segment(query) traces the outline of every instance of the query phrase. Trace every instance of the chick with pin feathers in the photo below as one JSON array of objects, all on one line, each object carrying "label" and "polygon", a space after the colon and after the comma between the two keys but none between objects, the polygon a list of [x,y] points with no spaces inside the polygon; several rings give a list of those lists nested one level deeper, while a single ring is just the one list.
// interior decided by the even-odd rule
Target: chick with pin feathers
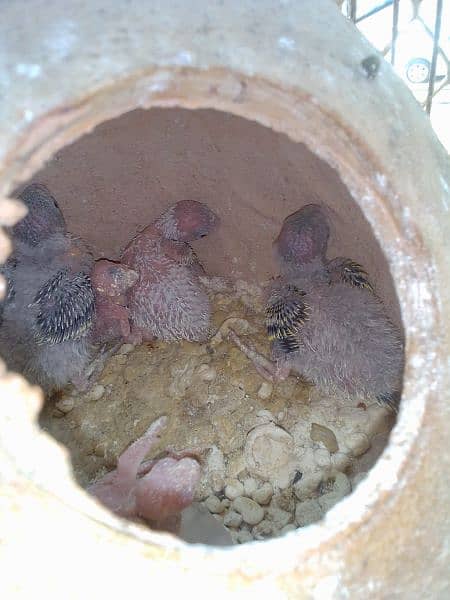
[{"label": "chick with pin feathers", "polygon": [[[56,201],[47,188],[43,184],[34,183],[24,188],[18,197],[25,205],[28,211],[27,215],[13,227],[9,228],[8,232],[17,246],[35,247],[42,241],[46,239],[52,234],[66,232],[66,223]],[[0,266],[0,272],[6,280],[6,293],[0,303],[0,325],[3,317],[3,311],[6,304],[12,301],[15,295],[14,280],[14,272],[17,265],[17,249],[14,249],[12,254],[4,264]]]},{"label": "chick with pin feathers", "polygon": [[172,206],[153,223],[147,227],[132,240],[123,253],[121,262],[139,274],[139,280],[131,289],[128,295],[130,318],[132,331],[129,342],[139,343],[143,340],[150,341],[156,338],[166,341],[184,340],[193,341],[205,341],[211,333],[210,328],[211,308],[208,296],[199,278],[204,272],[202,267],[189,243],[210,234],[219,225],[219,217],[204,204],[190,200],[183,200]]},{"label": "chick with pin feathers", "polygon": [[267,299],[266,320],[268,335],[272,343],[272,362],[260,355],[250,346],[244,343],[234,332],[230,332],[231,338],[254,363],[260,374],[272,381],[286,378],[292,370],[328,393],[342,392],[352,396],[363,396],[395,411],[400,400],[404,355],[400,333],[387,316],[384,306],[375,294],[367,274],[361,265],[349,259],[340,257],[330,261],[325,260],[329,234],[329,224],[321,206],[310,204],[286,218],[274,245],[274,254],[282,274],[271,284]]},{"label": "chick with pin feathers", "polygon": [[47,394],[62,388],[70,382],[82,382],[82,374],[92,357],[93,349],[89,334],[95,314],[95,298],[89,275],[93,265],[93,258],[83,241],[67,233],[64,219],[54,198],[44,186],[32,183],[19,196],[28,208],[27,216],[11,230],[14,250],[6,266],[8,270],[8,281],[11,291],[3,306],[3,317],[0,329],[0,353],[11,370],[20,372],[31,382],[40,385]]}]

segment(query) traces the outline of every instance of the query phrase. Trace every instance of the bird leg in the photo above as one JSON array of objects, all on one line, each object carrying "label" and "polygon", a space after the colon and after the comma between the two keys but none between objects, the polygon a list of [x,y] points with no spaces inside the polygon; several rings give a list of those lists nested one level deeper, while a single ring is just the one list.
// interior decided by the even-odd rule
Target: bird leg
[{"label": "bird leg", "polygon": [[258,373],[265,379],[273,383],[288,378],[290,371],[290,367],[284,363],[272,362],[249,345],[244,343],[236,333],[231,329],[229,329],[228,336],[235,344],[253,364]]},{"label": "bird leg", "polygon": [[104,344],[99,351],[98,355],[94,358],[84,372],[73,378],[72,380],[73,385],[78,389],[83,392],[88,390],[104,369],[107,360],[118,351],[122,344],[121,342],[117,342],[108,348],[108,344]]}]

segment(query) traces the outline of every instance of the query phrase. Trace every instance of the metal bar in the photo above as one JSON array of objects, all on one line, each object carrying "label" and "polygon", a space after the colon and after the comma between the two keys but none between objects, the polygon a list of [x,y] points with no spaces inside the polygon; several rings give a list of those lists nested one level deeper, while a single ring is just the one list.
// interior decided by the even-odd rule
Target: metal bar
[{"label": "metal bar", "polygon": [[356,4],[356,0],[347,0],[347,16],[354,24],[356,21],[356,9],[357,11]]},{"label": "metal bar", "polygon": [[387,0],[382,4],[369,11],[360,17],[356,19],[355,23],[358,23],[368,18],[390,6],[393,4],[394,0]]},{"label": "metal bar", "polygon": [[413,13],[412,20],[415,20],[419,15],[419,9],[421,1],[422,0],[412,0],[413,9]]},{"label": "metal bar", "polygon": [[393,12],[392,31],[391,54],[391,63],[394,67],[395,60],[396,48],[396,44],[398,33],[398,26],[399,8],[399,4],[400,0],[394,0],[393,5]]},{"label": "metal bar", "polygon": [[[444,87],[450,83],[450,80],[448,76],[440,83],[440,84],[436,89],[435,87],[433,93],[432,97],[432,101],[434,98]],[[426,98],[424,101],[420,102],[421,107],[425,109],[426,102]]]},{"label": "metal bar", "polygon": [[438,87],[434,89],[433,94],[433,98],[447,85],[450,83],[450,80],[448,74],[444,79],[439,85]]},{"label": "metal bar", "polygon": [[433,52],[430,70],[430,74],[427,97],[426,104],[426,112],[430,115],[431,110],[434,88],[436,69],[439,46],[440,31],[441,27],[442,13],[443,0],[437,0],[436,5],[436,12],[434,32],[433,43]]}]

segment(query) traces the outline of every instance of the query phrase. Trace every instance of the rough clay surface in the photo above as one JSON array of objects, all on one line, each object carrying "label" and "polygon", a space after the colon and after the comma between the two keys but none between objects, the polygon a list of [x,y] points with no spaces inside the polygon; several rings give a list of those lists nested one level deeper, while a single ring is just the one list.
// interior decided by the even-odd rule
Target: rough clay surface
[{"label": "rough clay surface", "polygon": [[[231,284],[215,278],[209,286],[214,310],[214,323],[219,332],[206,344],[156,342],[124,351],[123,346],[108,362],[96,385],[85,395],[67,393],[57,403],[47,402],[40,418],[41,426],[69,448],[76,477],[83,487],[115,467],[118,457],[128,445],[143,434],[149,424],[162,414],[168,415],[168,424],[157,447],[153,449],[149,458],[157,457],[164,449],[171,446],[176,450],[192,449],[203,454],[203,474],[195,498],[228,527],[235,543],[281,535],[287,525],[303,526],[323,517],[326,511],[352,490],[349,478],[368,470],[381,450],[363,455],[373,439],[376,447],[382,447],[392,424],[392,417],[378,405],[367,406],[357,398],[321,396],[314,388],[298,378],[292,377],[275,385],[269,398],[262,399],[258,392],[263,381],[250,363],[226,337],[226,328],[233,325],[239,333],[250,335],[258,350],[268,354],[268,343],[264,329],[261,287],[241,281]],[[338,450],[331,453],[325,442],[312,439],[311,432],[314,423],[333,431]]]}]

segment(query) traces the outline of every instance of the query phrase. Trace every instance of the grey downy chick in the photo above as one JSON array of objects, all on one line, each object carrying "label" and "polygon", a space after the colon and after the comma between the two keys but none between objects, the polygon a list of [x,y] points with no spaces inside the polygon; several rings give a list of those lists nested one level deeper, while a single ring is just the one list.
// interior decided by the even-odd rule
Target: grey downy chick
[{"label": "grey downy chick", "polygon": [[40,385],[47,394],[64,387],[70,382],[77,384],[92,356],[92,349],[88,335],[95,312],[94,295],[88,274],[93,262],[83,243],[67,234],[54,234],[34,248],[19,243],[17,253],[20,257],[14,271],[14,297],[4,308],[3,321],[0,331],[0,351],[9,369],[20,372],[32,383]]},{"label": "grey downy chick", "polygon": [[[24,203],[28,210],[27,215],[13,227],[7,230],[16,244],[34,247],[54,233],[62,233],[66,231],[66,223],[55,199],[47,188],[43,184],[33,183],[23,189],[18,197]],[[15,291],[14,286],[14,273],[18,260],[17,249],[14,249],[12,254],[4,264],[0,266],[0,273],[4,276],[6,283],[6,292],[4,298],[0,300],[0,326],[2,319],[4,306],[13,299]]]},{"label": "grey downy chick", "polygon": [[28,214],[11,229],[11,235],[14,240],[34,247],[54,233],[66,233],[66,224],[62,213],[55,199],[46,186],[36,183],[32,183],[22,190],[18,197],[24,203],[28,210]]},{"label": "grey downy chick", "polygon": [[389,319],[381,302],[375,295],[364,268],[348,259],[336,259],[327,263],[325,258],[329,234],[329,227],[323,210],[318,205],[308,205],[287,218],[274,244],[275,255],[282,274],[272,285],[269,291],[266,312],[266,323],[269,337],[272,342],[272,363],[249,348],[232,332],[231,337],[254,362],[261,374],[270,380],[285,379],[292,370],[313,383],[326,392],[340,391],[352,395],[360,395],[396,410],[400,398],[404,356],[400,333]]},{"label": "grey downy chick", "polygon": [[20,372],[31,382],[40,385],[47,394],[64,387],[70,382],[80,385],[83,381],[83,372],[91,358],[93,349],[88,335],[91,328],[95,312],[94,294],[89,275],[94,260],[83,242],[66,233],[65,221],[54,199],[44,186],[33,184],[22,192],[20,197],[30,210],[25,218],[11,230],[14,247],[13,254],[4,268],[7,273],[9,293],[3,304],[3,317],[0,329],[0,351],[9,369]]}]

